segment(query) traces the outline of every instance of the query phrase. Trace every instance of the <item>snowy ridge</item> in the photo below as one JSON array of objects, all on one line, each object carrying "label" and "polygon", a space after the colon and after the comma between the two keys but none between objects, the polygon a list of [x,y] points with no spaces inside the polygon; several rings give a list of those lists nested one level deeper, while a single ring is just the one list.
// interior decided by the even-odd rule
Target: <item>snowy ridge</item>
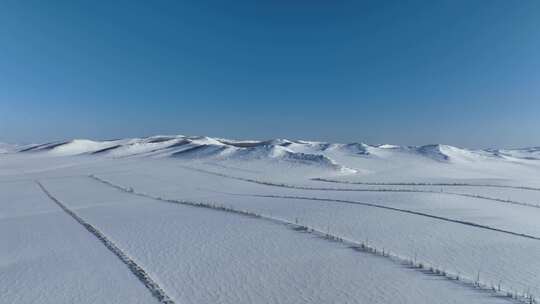
[{"label": "snowy ridge", "polygon": [[312,166],[342,172],[355,172],[337,163],[328,157],[321,154],[306,153],[292,150],[287,148],[292,142],[285,140],[257,141],[234,141],[204,137],[191,137],[179,135],[177,136],[156,136],[145,138],[126,139],[103,141],[95,141],[83,139],[76,139],[68,141],[55,142],[38,145],[33,145],[21,148],[16,152],[39,152],[57,156],[80,155],[93,155],[117,158],[130,157],[169,157],[189,159],[239,160],[246,161],[258,160],[269,161],[278,161],[298,165]]},{"label": "snowy ridge", "polygon": [[520,158],[534,160],[540,160],[540,147],[531,147],[527,148],[511,149],[491,150],[494,154],[505,157]]},{"label": "snowy ridge", "polygon": [[499,156],[495,153],[493,153],[486,150],[469,150],[452,146],[446,145],[427,145],[415,148],[414,151],[420,154],[438,161],[455,162],[460,162],[475,161],[482,160],[488,158],[493,158]]},{"label": "snowy ridge", "polygon": [[[493,174],[485,169],[493,168],[495,164],[503,166],[519,166],[525,163],[533,168],[540,164],[540,147],[516,149],[495,150],[491,149],[481,150],[474,150],[439,144],[419,146],[371,145],[363,143],[351,143],[345,144],[299,140],[277,139],[260,141],[254,140],[237,140],[199,136],[169,135],[159,135],[142,138],[133,138],[98,141],[83,139],[76,139],[7,149],[0,147],[0,152],[43,153],[53,156],[88,155],[111,158],[123,158],[144,157],[210,161],[214,162],[229,161],[238,161],[246,166],[251,162],[279,163],[289,167],[308,168],[319,171],[323,175],[325,170],[330,175],[353,175],[359,178],[370,176],[380,170],[387,170],[389,164],[398,169],[407,164],[409,171],[414,173],[416,166],[431,167],[436,175],[440,168],[450,176],[456,176],[455,172],[464,168],[474,176],[492,176]],[[455,171],[448,164],[459,166]]]}]

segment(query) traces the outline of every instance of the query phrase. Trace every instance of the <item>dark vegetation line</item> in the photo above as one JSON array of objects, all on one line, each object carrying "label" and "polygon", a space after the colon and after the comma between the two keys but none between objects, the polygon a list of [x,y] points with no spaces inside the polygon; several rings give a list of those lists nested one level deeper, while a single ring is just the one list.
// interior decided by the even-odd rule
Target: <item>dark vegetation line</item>
[{"label": "dark vegetation line", "polygon": [[92,234],[125,264],[129,269],[145,286],[160,303],[169,304],[173,304],[175,303],[165,292],[149,275],[145,270],[134,261],[113,242],[100,231],[92,225],[87,222],[61,202],[48,191],[39,181],[35,181],[36,183],[49,199],[55,203],[65,212]]},{"label": "dark vegetation line", "polygon": [[[409,189],[386,189],[382,188],[378,189],[366,189],[344,188],[322,187],[312,187],[270,182],[247,178],[233,176],[217,172],[181,165],[180,167],[185,169],[216,176],[242,181],[268,186],[302,190],[329,191],[358,192],[386,192],[409,193],[423,193],[440,194],[458,196],[493,201],[501,203],[536,208],[540,208],[540,205],[531,203],[495,198],[473,194],[429,190]],[[394,184],[386,184],[390,186]],[[406,185],[412,185],[411,183]]]},{"label": "dark vegetation line", "polygon": [[414,259],[402,256],[385,249],[378,248],[365,242],[360,242],[342,237],[311,226],[304,225],[297,222],[292,222],[285,219],[268,216],[251,211],[238,209],[220,204],[170,199],[139,192],[130,187],[121,186],[108,181],[94,175],[88,175],[91,179],[125,193],[154,200],[161,202],[215,210],[263,220],[288,227],[298,232],[311,234],[326,240],[343,244],[356,251],[386,258],[394,262],[427,275],[436,275],[467,287],[490,293],[494,296],[504,297],[512,301],[532,304],[537,303],[535,296],[529,293],[519,293],[497,284],[497,286],[483,282],[478,277],[474,279],[459,274],[448,271],[434,265]]},{"label": "dark vegetation line", "polygon": [[482,187],[505,188],[524,190],[540,191],[540,188],[535,187],[521,186],[500,185],[492,184],[481,184],[459,183],[439,183],[407,182],[361,182],[343,181],[325,178],[312,178],[312,180],[325,182],[332,183],[346,184],[369,185],[387,185],[410,186],[451,186],[474,187]]},{"label": "dark vegetation line", "polygon": [[[508,204],[516,205],[535,208],[540,208],[540,204],[536,204],[532,203],[516,201],[507,199],[503,199],[490,197],[474,194],[460,193],[450,192],[446,192],[442,191],[444,192],[438,192],[441,193],[451,195],[466,197],[480,199],[493,201]],[[435,191],[434,191],[433,193],[439,193]]]},{"label": "dark vegetation line", "polygon": [[258,197],[266,198],[283,199],[308,200],[316,201],[333,202],[358,205],[369,207],[377,208],[415,215],[426,217],[443,221],[450,222],[493,231],[530,239],[540,240],[540,237],[536,236],[512,231],[489,226],[467,221],[439,216],[422,212],[376,204],[374,203],[363,202],[347,200],[325,198],[294,196],[268,195],[260,195],[252,194],[248,195],[244,194],[234,194],[236,195]]}]

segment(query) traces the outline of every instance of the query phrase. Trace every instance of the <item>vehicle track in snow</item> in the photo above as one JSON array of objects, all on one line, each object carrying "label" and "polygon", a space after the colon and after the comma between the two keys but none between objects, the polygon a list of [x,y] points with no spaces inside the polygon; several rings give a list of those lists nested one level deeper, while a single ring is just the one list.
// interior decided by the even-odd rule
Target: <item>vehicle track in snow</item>
[{"label": "vehicle track in snow", "polygon": [[332,242],[336,242],[341,243],[356,251],[374,255],[388,259],[394,262],[424,274],[440,276],[464,286],[489,293],[494,296],[502,297],[506,298],[510,301],[522,303],[536,303],[536,298],[531,294],[514,292],[512,289],[501,286],[495,287],[479,280],[446,270],[424,261],[418,261],[415,259],[397,254],[383,248],[378,248],[369,244],[326,232],[322,229],[293,222],[286,219],[260,214],[249,210],[237,209],[220,204],[214,203],[171,199],[153,195],[137,191],[131,187],[118,185],[94,175],[89,175],[88,177],[100,183],[116,189],[122,192],[160,202],[209,209],[216,211],[225,212],[263,220],[288,227],[298,232],[308,233]]},{"label": "vehicle track in snow", "polygon": [[169,304],[173,304],[175,303],[158,284],[155,280],[151,278],[149,274],[112,241],[98,229],[79,216],[49,192],[39,181],[35,180],[35,182],[48,198],[56,204],[66,213],[70,216],[92,234],[109,250],[119,258],[129,269],[145,286],[160,303]]},{"label": "vehicle track in snow", "polygon": [[[193,167],[185,166],[179,166],[185,169],[216,176],[262,185],[301,190],[324,191],[362,192],[385,192],[408,193],[419,193],[438,194],[456,196],[478,199],[487,200],[507,204],[515,205],[540,209],[540,205],[532,203],[496,198],[473,194],[431,190],[409,189],[393,189],[389,188],[371,189],[344,188],[322,187],[313,187],[287,184],[264,181],[248,178],[234,176]],[[525,187],[517,188],[510,186],[500,186],[506,188],[524,189],[531,190],[537,188],[527,188]],[[470,186],[477,187],[483,187],[480,185],[475,185],[469,184]],[[400,186],[412,186],[412,184],[403,184]],[[398,184],[379,184],[382,185],[400,185]],[[444,184],[437,184],[440,186],[444,186]],[[498,187],[495,185],[490,185],[493,187]],[[456,186],[456,184],[447,184]],[[417,184],[419,187],[421,184]],[[435,184],[429,184],[432,185],[437,185]]]}]

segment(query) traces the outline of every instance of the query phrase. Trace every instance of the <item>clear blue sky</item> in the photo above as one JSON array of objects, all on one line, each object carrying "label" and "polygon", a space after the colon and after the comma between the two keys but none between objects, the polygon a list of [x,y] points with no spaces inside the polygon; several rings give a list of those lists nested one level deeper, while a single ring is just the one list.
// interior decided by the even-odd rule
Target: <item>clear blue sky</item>
[{"label": "clear blue sky", "polygon": [[32,1],[5,0],[0,3],[0,142],[36,142],[66,138],[108,138],[162,134],[185,134],[257,139],[281,137],[342,142],[363,141],[370,143],[420,144],[439,143],[473,147],[521,146],[540,145],[540,1],[477,0],[457,1],[214,1]]}]

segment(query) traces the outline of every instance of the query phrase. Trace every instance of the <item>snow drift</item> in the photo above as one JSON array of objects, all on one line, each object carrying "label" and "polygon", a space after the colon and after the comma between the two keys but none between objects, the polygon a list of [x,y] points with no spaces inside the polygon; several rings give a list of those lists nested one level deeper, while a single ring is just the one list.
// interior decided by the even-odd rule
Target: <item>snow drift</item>
[{"label": "snow drift", "polygon": [[0,153],[44,153],[55,156],[88,155],[113,158],[147,157],[218,161],[226,160],[279,162],[293,165],[314,167],[341,173],[366,172],[377,171],[377,168],[386,168],[390,164],[424,164],[429,163],[470,165],[475,164],[489,164],[493,161],[503,163],[516,163],[540,160],[540,147],[517,149],[487,150],[473,150],[438,144],[419,146],[371,145],[363,143],[351,143],[345,144],[299,140],[277,139],[260,141],[254,140],[237,140],[199,136],[169,135],[159,135],[142,138],[133,138],[99,141],[84,139],[77,139],[16,147],[9,145],[0,145]]}]

